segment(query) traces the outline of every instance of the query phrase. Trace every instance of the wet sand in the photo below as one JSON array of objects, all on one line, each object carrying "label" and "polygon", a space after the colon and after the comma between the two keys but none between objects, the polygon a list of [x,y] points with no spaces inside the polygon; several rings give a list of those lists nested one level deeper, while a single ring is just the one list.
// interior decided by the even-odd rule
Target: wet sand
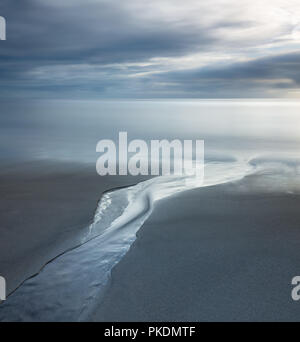
[{"label": "wet sand", "polygon": [[300,304],[291,300],[291,279],[300,273],[300,199],[299,195],[275,192],[260,188],[258,179],[248,177],[241,182],[188,191],[158,203],[151,216],[138,233],[138,237],[128,253],[113,270],[111,283],[104,298],[91,318],[95,321],[291,321],[300,321]]},{"label": "wet sand", "polygon": [[[239,182],[188,191],[156,203],[154,212],[139,231],[137,239],[127,254],[113,270],[110,283],[102,300],[93,314],[89,319],[95,321],[300,321],[300,304],[291,300],[291,279],[300,273],[300,196],[296,193],[286,193],[281,190],[267,189],[265,180],[258,176],[250,176]],[[1,198],[0,261],[0,274],[6,277],[10,291],[17,287],[22,281],[40,270],[43,265],[58,254],[77,244],[93,218],[97,203],[103,192],[109,189],[132,184],[143,180],[138,177],[121,177],[101,178],[96,174],[94,165],[41,162],[3,168],[0,175]]]},{"label": "wet sand", "polygon": [[77,245],[93,219],[97,204],[103,192],[113,188],[130,185],[143,179],[139,177],[100,177],[96,172],[94,164],[79,164],[53,161],[42,162],[38,161],[1,167],[0,178],[0,215],[1,219],[0,236],[0,274],[6,278],[8,294],[12,291],[26,279],[36,273],[50,260],[66,250]]}]

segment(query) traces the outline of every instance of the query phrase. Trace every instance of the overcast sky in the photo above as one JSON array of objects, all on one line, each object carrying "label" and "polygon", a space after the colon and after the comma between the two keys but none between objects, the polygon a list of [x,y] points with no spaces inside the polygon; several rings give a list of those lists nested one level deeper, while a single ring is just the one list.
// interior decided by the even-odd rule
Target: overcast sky
[{"label": "overcast sky", "polygon": [[98,98],[182,98],[289,97],[300,97],[300,0],[294,0],[153,0],[37,0],[0,0],[0,14],[7,20],[7,41],[0,41],[0,97],[53,98],[77,98],[81,99]]}]

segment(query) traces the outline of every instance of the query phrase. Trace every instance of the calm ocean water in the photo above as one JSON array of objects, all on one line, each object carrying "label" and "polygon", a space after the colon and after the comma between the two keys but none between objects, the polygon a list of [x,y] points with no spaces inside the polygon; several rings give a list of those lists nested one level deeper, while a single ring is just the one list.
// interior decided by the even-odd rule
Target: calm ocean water
[{"label": "calm ocean water", "polygon": [[223,157],[234,158],[250,158],[263,155],[297,154],[300,140],[299,130],[300,122],[300,101],[276,100],[171,100],[148,101],[30,101],[22,103],[2,103],[0,118],[0,157],[2,161],[34,160],[41,159],[56,159],[65,161],[96,162],[97,156],[95,150],[97,142],[101,139],[117,139],[119,131],[127,131],[129,140],[136,139],[150,140],[155,139],[204,139],[207,158],[214,155],[218,159]]}]

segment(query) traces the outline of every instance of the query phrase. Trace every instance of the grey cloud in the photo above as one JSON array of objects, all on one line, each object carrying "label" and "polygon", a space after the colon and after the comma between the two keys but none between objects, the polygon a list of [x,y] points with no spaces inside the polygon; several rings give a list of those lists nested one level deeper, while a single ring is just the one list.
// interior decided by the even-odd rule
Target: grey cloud
[{"label": "grey cloud", "polygon": [[97,63],[106,63],[146,59],[153,57],[176,55],[204,46],[212,45],[213,40],[208,31],[200,31],[189,25],[184,27],[160,21],[148,22],[143,21],[121,2],[99,2],[88,6],[80,5],[62,8],[49,6],[33,0],[25,0],[20,2],[5,0],[0,6],[0,11],[6,17],[9,24],[7,44],[2,47],[0,54],[2,59],[8,56],[12,59],[21,58],[25,61],[28,57],[34,61],[80,61],[80,59]]},{"label": "grey cloud", "polygon": [[[184,97],[239,96],[265,94],[269,89],[283,90],[299,86],[300,81],[299,54],[297,53],[265,58],[258,58],[249,62],[218,65],[212,61],[209,66],[191,70],[164,72],[156,65],[141,67],[136,66],[118,67],[111,64],[138,63],[146,62],[155,57],[160,58],[178,57],[201,52],[230,51],[233,43],[225,41],[214,31],[221,28],[239,30],[255,26],[254,20],[219,20],[214,24],[201,28],[189,22],[166,21],[161,18],[144,19],[135,8],[127,5],[126,1],[75,1],[73,5],[65,6],[54,5],[41,0],[1,0],[0,13],[7,18],[7,41],[0,44],[0,90],[2,99],[8,96],[59,97],[63,96],[70,97]],[[140,72],[150,72],[149,76],[131,77],[133,71]],[[64,66],[68,73],[66,77],[61,76]],[[241,47],[251,44],[246,41],[240,41]],[[84,65],[91,67],[91,71],[85,70]],[[291,83],[281,81],[287,78]]]},{"label": "grey cloud", "polygon": [[196,96],[205,97],[215,96],[217,94],[232,97],[238,96],[242,97],[249,93],[258,97],[266,96],[266,92],[271,90],[300,88],[300,52],[291,53],[264,58],[259,58],[246,62],[234,63],[224,66],[214,65],[207,67],[185,71],[164,73],[153,77],[152,82],[161,83],[167,83],[172,85],[172,89]]},{"label": "grey cloud", "polygon": [[162,22],[144,22],[122,2],[114,1],[93,2],[86,6],[84,1],[80,2],[73,6],[57,7],[45,4],[45,2],[34,0],[2,0],[0,7],[0,14],[6,17],[8,24],[8,40],[1,45],[0,54],[0,85],[7,88],[15,83],[16,90],[23,86],[22,82],[27,80],[27,90],[33,90],[37,84],[46,88],[51,86],[48,81],[43,85],[27,77],[29,72],[39,67],[55,65],[85,64],[104,65],[113,63],[140,62],[155,57],[177,56],[212,44],[213,40],[209,33],[204,31],[200,32],[187,25],[184,29],[176,25]]}]

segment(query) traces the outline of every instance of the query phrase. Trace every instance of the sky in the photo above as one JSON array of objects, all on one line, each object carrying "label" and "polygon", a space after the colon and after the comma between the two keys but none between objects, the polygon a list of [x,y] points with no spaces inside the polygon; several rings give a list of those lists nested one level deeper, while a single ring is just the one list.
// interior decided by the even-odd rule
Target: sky
[{"label": "sky", "polygon": [[300,98],[300,0],[213,0],[209,1],[193,0],[59,0],[0,0],[0,16],[5,17],[7,25],[7,41],[0,41],[0,98],[51,98],[86,99],[119,98]]}]

